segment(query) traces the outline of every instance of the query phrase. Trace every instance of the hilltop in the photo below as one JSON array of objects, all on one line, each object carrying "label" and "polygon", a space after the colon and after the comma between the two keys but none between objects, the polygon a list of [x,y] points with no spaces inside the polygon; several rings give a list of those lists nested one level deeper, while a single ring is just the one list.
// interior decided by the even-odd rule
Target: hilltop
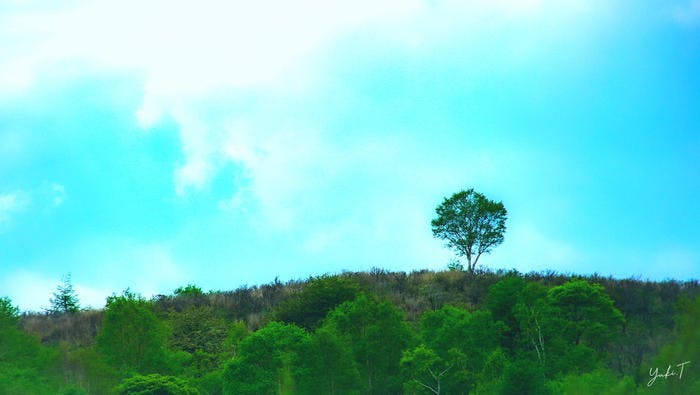
[{"label": "hilltop", "polygon": [[[75,393],[102,393],[154,385],[196,393],[327,393],[434,393],[439,385],[444,392],[505,393],[512,391],[556,392],[589,381],[626,391],[647,389],[649,367],[681,363],[698,352],[687,348],[698,335],[685,333],[693,328],[700,304],[698,281],[651,281],[565,274],[479,271],[471,273],[460,270],[397,272],[374,269],[368,272],[348,272],[280,283],[277,279],[269,283],[226,291],[204,292],[194,284],[148,300],[128,291],[110,298],[105,309],[61,314],[26,313],[18,317],[20,330],[12,336],[26,337],[27,345],[16,353],[32,368],[1,358],[3,366],[16,366],[0,375],[0,380],[34,384],[36,393],[54,393],[58,388]],[[687,381],[659,379],[652,389],[673,384],[678,391],[689,391],[698,384],[697,367],[683,365]],[[663,360],[669,353],[683,361]],[[264,348],[270,356],[257,355]],[[328,373],[329,363],[338,370]]]}]

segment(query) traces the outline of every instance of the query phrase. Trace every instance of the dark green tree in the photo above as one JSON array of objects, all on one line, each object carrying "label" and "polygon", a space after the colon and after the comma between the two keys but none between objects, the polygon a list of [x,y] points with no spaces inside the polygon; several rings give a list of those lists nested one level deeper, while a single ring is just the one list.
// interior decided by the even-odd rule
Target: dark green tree
[{"label": "dark green tree", "polygon": [[520,336],[520,327],[514,313],[514,309],[520,299],[521,293],[526,284],[524,280],[519,276],[514,274],[510,274],[491,286],[490,286],[486,300],[486,304],[488,309],[492,314],[495,320],[503,322],[506,326],[502,345],[509,350],[514,351],[518,337]]},{"label": "dark green tree", "polygon": [[172,329],[172,333],[169,344],[174,349],[189,353],[192,357],[190,369],[195,376],[200,376],[217,368],[226,358],[225,351],[228,332],[228,324],[224,319],[218,316],[214,308],[210,306],[200,306],[192,305],[181,311],[171,310],[167,316],[167,322]]},{"label": "dark green tree", "polygon": [[433,236],[445,240],[447,246],[455,250],[459,256],[466,257],[468,271],[473,272],[482,254],[490,252],[492,248],[503,242],[507,212],[502,202],[498,202],[487,199],[484,195],[471,189],[458,192],[447,198],[436,208],[437,217],[431,221]]},{"label": "dark green tree", "polygon": [[263,328],[249,335],[242,340],[236,357],[227,364],[224,370],[223,380],[224,393],[229,394],[352,394],[359,393],[359,373],[350,347],[332,332],[321,328],[312,335],[295,325],[272,322]]},{"label": "dark green tree", "polygon": [[550,289],[536,283],[529,283],[521,291],[520,300],[514,308],[515,316],[520,324],[520,336],[524,347],[535,352],[533,357],[550,377],[571,373],[584,373],[592,370],[601,364],[607,357],[610,344],[620,332],[624,319],[620,311],[613,305],[612,300],[600,285],[581,280],[573,280]]},{"label": "dark green tree", "polygon": [[302,357],[306,366],[302,374],[298,375],[300,381],[304,383],[300,393],[317,394],[350,394],[359,393],[360,385],[360,375],[357,365],[354,360],[351,348],[334,333],[324,328],[319,328],[312,336],[310,346]]},{"label": "dark green tree", "polygon": [[600,353],[604,353],[612,340],[619,335],[621,327],[624,322],[624,318],[622,314],[614,305],[612,300],[602,286],[582,280],[574,280],[548,290],[547,302],[557,310],[557,316],[564,320],[562,334],[569,343],[575,345],[584,344]]},{"label": "dark green tree", "polygon": [[70,273],[62,277],[62,284],[58,285],[57,291],[53,293],[53,296],[50,300],[51,306],[48,312],[55,313],[74,313],[80,310],[79,301],[78,297],[73,287]]},{"label": "dark green tree", "polygon": [[200,296],[204,295],[204,294],[201,288],[197,286],[192,284],[188,284],[188,285],[183,287],[179,287],[175,289],[174,294],[178,296]]},{"label": "dark green tree", "polygon": [[[673,341],[661,349],[650,365],[641,367],[641,375],[644,379],[645,389],[654,394],[697,394],[700,389],[700,333],[700,295],[693,299],[681,299],[676,307],[677,313]],[[676,374],[667,378],[663,377],[669,370]],[[654,379],[657,374],[662,376]]]},{"label": "dark green tree", "polygon": [[298,293],[277,307],[276,316],[278,320],[298,325],[308,330],[312,330],[319,326],[322,319],[334,308],[344,302],[354,300],[359,292],[359,287],[356,282],[350,279],[337,276],[323,276],[310,279]]},{"label": "dark green tree", "polygon": [[438,310],[426,312],[421,318],[420,327],[421,340],[425,347],[433,351],[438,360],[433,366],[442,366],[442,370],[449,369],[441,379],[441,388],[446,393],[459,393],[473,388],[488,358],[499,346],[501,335],[505,328],[501,322],[494,321],[490,312],[482,310],[472,312],[452,306],[447,305]]},{"label": "dark green tree", "polygon": [[228,326],[225,320],[217,316],[216,312],[212,306],[191,306],[180,312],[171,312],[168,316],[168,321],[172,328],[171,345],[175,348],[191,353],[198,351],[214,354],[221,353],[228,333]]},{"label": "dark green tree", "polygon": [[[541,366],[526,359],[517,359],[507,365],[504,371],[503,378],[499,392],[499,394],[510,395],[520,395],[524,394],[543,395],[549,394],[548,390],[545,386],[546,381]],[[580,393],[590,393],[585,391]]]},{"label": "dark green tree", "polygon": [[0,297],[0,328],[12,327],[17,325],[19,321],[19,309],[13,305],[10,299],[6,297]]},{"label": "dark green tree", "polygon": [[405,319],[403,312],[387,301],[381,301],[361,293],[355,300],[343,303],[331,312],[325,320],[323,327],[333,333],[351,349],[360,373],[365,392],[371,394],[384,394],[400,392],[401,388],[399,365],[403,353],[413,342],[413,334]]},{"label": "dark green tree", "polygon": [[122,395],[199,395],[199,391],[189,385],[186,380],[177,377],[169,376],[164,376],[157,374],[151,374],[146,376],[140,375],[136,375],[123,381],[116,389],[117,394]]}]

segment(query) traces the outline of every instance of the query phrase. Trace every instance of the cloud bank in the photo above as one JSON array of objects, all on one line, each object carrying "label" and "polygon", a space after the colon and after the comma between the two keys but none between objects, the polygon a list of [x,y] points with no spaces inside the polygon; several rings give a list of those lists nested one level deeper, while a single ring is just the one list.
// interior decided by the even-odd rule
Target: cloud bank
[{"label": "cloud bank", "polygon": [[[451,253],[430,237],[429,224],[435,203],[461,187],[472,186],[506,203],[513,225],[503,246],[483,261],[522,267],[554,266],[562,270],[594,258],[580,254],[586,245],[575,237],[618,237],[615,225],[599,233],[560,232],[582,225],[598,230],[603,219],[580,219],[610,195],[629,193],[630,177],[647,186],[640,176],[629,177],[631,167],[648,175],[666,173],[663,163],[688,168],[675,152],[651,150],[661,166],[639,159],[633,151],[644,143],[648,114],[663,113],[682,122],[692,122],[688,115],[672,113],[687,108],[681,59],[669,57],[672,67],[658,66],[644,34],[658,21],[687,32],[679,23],[692,23],[697,1],[683,2],[674,20],[669,17],[669,4],[653,2],[641,7],[624,0],[602,2],[581,0],[423,1],[263,1],[252,3],[231,1],[69,1],[50,6],[32,1],[0,6],[0,116],[10,120],[19,107],[26,119],[42,118],[41,98],[80,104],[60,107],[61,115],[44,119],[52,131],[44,132],[44,123],[19,122],[15,129],[0,128],[0,165],[35,162],[22,168],[36,176],[28,186],[20,179],[0,192],[0,231],[19,223],[25,213],[63,211],[58,226],[45,232],[47,239],[70,234],[52,245],[81,252],[56,264],[106,262],[100,268],[120,267],[139,272],[130,262],[150,263],[175,277],[159,279],[154,271],[137,284],[143,293],[162,292],[193,275],[194,262],[209,262],[217,273],[251,273],[269,259],[275,271],[293,276],[374,265],[407,270],[417,267],[444,267]],[[98,248],[85,232],[100,231],[110,248]],[[67,162],[68,152],[82,156],[46,177],[43,169]],[[43,266],[29,258],[10,261],[15,265]],[[599,175],[625,173],[611,185]],[[128,284],[124,279],[107,284],[112,291]],[[261,275],[239,280],[253,283],[270,279]],[[615,144],[618,132],[633,143]],[[677,255],[692,263],[697,255]],[[74,218],[82,219],[85,225],[77,230]],[[16,238],[37,233],[28,228]],[[63,179],[60,172],[80,175]],[[609,148],[608,156],[593,151]]]},{"label": "cloud bank", "polygon": [[[584,1],[551,2],[531,0],[483,1],[413,1],[361,2],[304,0],[292,3],[275,1],[246,2],[212,1],[197,2],[169,1],[77,1],[46,11],[28,6],[3,15],[0,36],[7,45],[0,66],[5,71],[0,82],[0,94],[5,95],[25,91],[44,78],[76,78],[87,72],[129,73],[142,81],[143,99],[134,117],[146,131],[168,117],[179,124],[184,162],[178,165],[174,173],[176,191],[180,196],[205,188],[227,162],[242,166],[251,181],[248,190],[265,207],[275,211],[284,203],[274,202],[276,196],[291,194],[317,175],[307,171],[350,156],[328,147],[326,131],[318,126],[267,124],[249,121],[251,115],[240,109],[238,98],[252,96],[282,105],[316,94],[315,90],[332,65],[329,55],[339,47],[352,48],[358,40],[379,42],[381,50],[425,56],[435,49],[457,44],[466,56],[494,56],[482,40],[490,36],[507,51],[514,65],[537,55],[538,48],[550,46],[559,31],[572,31],[580,28],[577,18],[586,19],[592,16],[592,3]],[[212,115],[209,104],[213,101],[229,107],[222,113]],[[270,111],[269,106],[258,104],[256,112]],[[527,25],[528,31],[516,31]],[[543,27],[533,32],[534,25]]]}]

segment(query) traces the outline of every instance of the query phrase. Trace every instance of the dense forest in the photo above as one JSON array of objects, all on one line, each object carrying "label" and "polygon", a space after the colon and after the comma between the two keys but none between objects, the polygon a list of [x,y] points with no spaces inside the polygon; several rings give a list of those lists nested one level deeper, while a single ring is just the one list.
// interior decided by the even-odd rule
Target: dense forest
[{"label": "dense forest", "polygon": [[148,300],[128,290],[108,298],[104,310],[80,310],[70,284],[60,288],[52,302],[54,310],[41,313],[19,312],[8,298],[0,298],[0,394],[538,394],[700,394],[700,287],[697,281],[651,281],[557,274],[452,270],[437,272],[424,270],[407,273],[375,269],[368,272],[349,272],[284,283],[278,281],[229,291],[205,292],[191,284]]}]

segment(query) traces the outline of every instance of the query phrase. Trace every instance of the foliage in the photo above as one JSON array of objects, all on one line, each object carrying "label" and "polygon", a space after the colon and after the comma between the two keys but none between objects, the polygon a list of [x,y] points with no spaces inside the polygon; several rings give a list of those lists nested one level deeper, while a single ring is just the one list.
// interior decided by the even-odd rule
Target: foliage
[{"label": "foliage", "polygon": [[172,328],[171,345],[175,348],[191,353],[199,351],[214,354],[220,354],[223,350],[224,342],[228,333],[228,326],[225,320],[217,316],[216,312],[212,307],[206,306],[192,306],[181,312],[169,314],[168,321]]},{"label": "foliage", "polygon": [[167,351],[167,341],[170,333],[167,327],[150,309],[148,301],[126,289],[121,296],[112,296],[108,297],[104,315],[104,322],[102,330],[97,339],[98,350],[102,353],[111,364],[121,371],[128,372],[149,373],[162,371],[166,369]]},{"label": "foliage", "polygon": [[12,326],[17,324],[19,321],[19,309],[13,305],[10,299],[6,297],[0,297],[0,327]]},{"label": "foliage", "polygon": [[62,374],[67,380],[78,388],[85,389],[86,392],[93,394],[101,394],[110,393],[113,388],[119,383],[120,376],[116,370],[105,359],[103,355],[95,350],[95,347],[80,347],[74,348],[65,343],[60,344]]},{"label": "foliage", "polygon": [[178,296],[198,296],[203,295],[203,292],[201,288],[196,286],[197,285],[189,284],[187,286],[183,287],[179,287],[175,289],[174,294]]},{"label": "foliage", "polygon": [[456,259],[452,259],[448,262],[447,266],[448,270],[453,271],[462,271],[465,269],[464,268],[463,264],[459,262],[460,261]]},{"label": "foliage", "polygon": [[424,390],[427,390],[435,394],[440,394],[442,390],[442,382],[449,371],[453,366],[448,364],[443,360],[431,349],[422,344],[404,353],[400,363],[405,382],[404,386],[407,390],[416,392]]},{"label": "foliage", "polygon": [[399,377],[399,363],[403,352],[413,341],[413,334],[406,322],[402,312],[390,303],[386,301],[380,301],[365,294],[361,294],[354,300],[343,303],[331,312],[324,323],[324,329],[334,334],[348,345],[351,350],[360,373],[361,380],[364,386],[363,390],[371,394],[382,394],[398,392],[402,386]]},{"label": "foliage", "polygon": [[503,349],[497,348],[488,356],[485,362],[474,391],[475,394],[499,394],[504,392],[505,381],[504,379],[505,373],[510,367],[511,362]]},{"label": "foliage", "polygon": [[581,280],[574,280],[550,289],[536,283],[530,283],[524,286],[519,294],[518,301],[512,311],[519,325],[520,347],[534,352],[537,361],[549,377],[555,377],[564,374],[576,372],[580,373],[588,371],[603,363],[608,357],[608,347],[620,331],[625,319],[601,286]]},{"label": "foliage", "polygon": [[358,367],[353,357],[352,350],[348,344],[344,342],[333,332],[325,328],[319,328],[312,336],[310,345],[303,356],[306,365],[303,374],[299,375],[304,384],[303,392],[311,394],[350,394],[359,393],[360,387],[360,375]]},{"label": "foliage", "polygon": [[146,376],[140,375],[134,375],[133,377],[123,380],[116,390],[119,395],[198,395],[199,391],[189,385],[186,380],[177,377],[169,376],[164,376],[157,374],[151,374]]},{"label": "foliage", "polygon": [[502,202],[496,202],[488,199],[482,194],[471,189],[459,191],[446,199],[436,208],[437,217],[431,221],[433,235],[446,241],[447,246],[456,250],[457,254],[466,257],[469,272],[473,272],[481,255],[490,252],[492,248],[503,242],[507,212]]},{"label": "foliage", "polygon": [[433,363],[442,367],[441,371],[447,369],[442,385],[447,393],[452,393],[473,388],[480,372],[483,368],[488,356],[499,346],[500,338],[504,330],[503,323],[494,321],[490,312],[482,310],[471,313],[463,309],[448,305],[438,310],[425,313],[420,321],[420,330],[421,340],[427,349],[431,350],[437,358]]},{"label": "foliage", "polygon": [[82,388],[78,386],[72,385],[68,385],[70,386],[65,387],[60,391],[60,395],[87,395],[88,393],[87,391]]},{"label": "foliage", "polygon": [[50,394],[55,392],[59,383],[56,374],[56,352],[41,345],[37,339],[22,331],[19,326],[18,313],[18,308],[14,306],[9,298],[0,297],[0,394]]},{"label": "foliage", "polygon": [[[650,384],[648,390],[652,393],[697,394],[696,389],[700,389],[700,347],[697,346],[700,342],[700,295],[694,299],[683,299],[679,301],[678,306],[679,314],[677,315],[673,341],[661,349],[658,355],[654,357],[649,365],[642,368],[642,375],[646,384]],[[677,374],[667,377],[660,377],[652,382],[652,377],[658,374],[663,375],[668,372]]]},{"label": "foliage", "polygon": [[224,369],[221,368],[208,372],[202,376],[198,377],[194,377],[189,380],[192,386],[197,388],[202,395],[212,395],[216,394],[218,395],[223,393],[223,370]]},{"label": "foliage", "polygon": [[355,299],[359,292],[359,287],[356,282],[346,278],[327,276],[322,276],[309,280],[300,292],[278,306],[276,312],[276,318],[284,322],[293,323],[309,330],[314,329],[319,326],[321,320],[334,308],[344,302]]},{"label": "foliage", "polygon": [[62,284],[57,286],[57,291],[53,293],[53,296],[50,300],[51,305],[49,312],[56,314],[65,313],[77,313],[80,309],[79,300],[77,295],[73,288],[70,273],[62,278]]},{"label": "foliage", "polygon": [[548,383],[548,387],[553,394],[572,395],[599,394],[602,395],[626,395],[636,393],[637,389],[634,381],[630,376],[618,377],[612,372],[606,369],[597,369],[587,373],[567,375],[558,380]]},{"label": "foliage", "polygon": [[504,371],[502,384],[499,393],[505,395],[538,394],[548,394],[546,386],[545,376],[541,366],[528,359],[517,359],[508,364]]},{"label": "foliage", "polygon": [[[0,298],[0,394],[109,394],[136,374],[159,373],[157,381],[171,382],[173,378],[204,395],[230,393],[357,394],[379,393],[434,394],[461,394],[654,393],[699,393],[698,348],[699,282],[620,280],[597,276],[581,277],[549,272],[524,274],[489,270],[435,272],[424,270],[405,273],[375,269],[367,271],[241,288],[234,291],[204,293],[194,285],[179,288],[173,295],[159,295],[150,301],[130,292],[110,297],[106,309],[65,314],[22,313],[6,298]],[[689,360],[682,376],[660,377],[648,388],[650,368],[665,369]],[[271,321],[282,317],[305,327]]]},{"label": "foliage", "polygon": [[563,322],[563,336],[571,343],[575,345],[584,343],[600,351],[611,342],[619,331],[624,319],[620,311],[614,307],[613,302],[600,285],[581,280],[575,280],[548,290],[547,299],[548,303],[556,309],[557,315]]},{"label": "foliage", "polygon": [[247,337],[241,342],[239,355],[226,365],[224,373],[224,394],[259,394],[282,393],[294,393],[296,368],[300,366],[301,362],[300,356],[310,340],[309,335],[302,329],[295,325],[273,322]]},{"label": "foliage", "polygon": [[489,288],[486,302],[486,306],[491,313],[494,319],[503,323],[504,325],[503,341],[502,345],[512,351],[515,349],[517,340],[520,336],[520,326],[515,315],[515,308],[521,297],[522,292],[526,285],[525,281],[517,275],[512,274],[507,276]]}]

